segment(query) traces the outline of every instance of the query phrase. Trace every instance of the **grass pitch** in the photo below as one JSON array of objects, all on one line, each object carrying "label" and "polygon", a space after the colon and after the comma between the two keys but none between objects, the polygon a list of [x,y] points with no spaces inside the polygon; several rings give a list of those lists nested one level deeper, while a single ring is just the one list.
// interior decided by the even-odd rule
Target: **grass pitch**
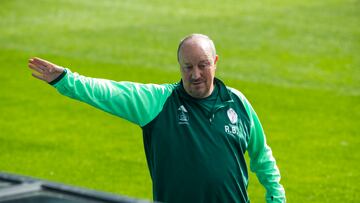
[{"label": "grass pitch", "polygon": [[[145,160],[140,128],[120,119],[73,100],[61,96],[50,86],[31,77],[27,65],[27,58],[35,56],[44,58],[87,76],[150,83],[170,83],[179,81],[179,72],[176,60],[176,51],[179,40],[189,33],[203,33],[213,37],[220,59],[218,65],[217,76],[246,95],[259,115],[281,172],[288,202],[360,202],[359,175],[360,152],[359,148],[360,92],[360,22],[360,2],[355,0],[303,1],[267,0],[255,1],[147,1],[143,0],[105,1],[68,0],[50,1],[41,0],[35,1],[14,0],[0,2],[0,64],[0,170],[37,177],[129,196],[151,199],[151,182]],[[252,202],[264,202],[264,190],[252,173],[250,179],[249,192]]]}]

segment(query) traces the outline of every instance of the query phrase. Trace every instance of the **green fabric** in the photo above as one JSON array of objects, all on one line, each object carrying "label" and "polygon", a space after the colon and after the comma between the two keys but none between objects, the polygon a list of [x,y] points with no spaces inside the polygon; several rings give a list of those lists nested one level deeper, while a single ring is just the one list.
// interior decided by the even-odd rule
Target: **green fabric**
[{"label": "green fabric", "polygon": [[108,112],[128,120],[142,127],[145,151],[148,164],[153,183],[153,195],[155,201],[172,202],[249,202],[247,191],[248,181],[248,173],[244,155],[247,150],[250,157],[250,166],[266,189],[266,202],[285,202],[285,193],[283,187],[279,184],[280,174],[270,149],[266,144],[265,136],[257,115],[247,100],[239,91],[227,87],[219,80],[215,78],[216,88],[212,95],[205,99],[195,99],[188,95],[183,88],[181,83],[160,85],[152,84],[143,84],[128,82],[118,82],[81,76],[67,69],[66,75],[53,85],[62,94],[87,103]]},{"label": "green fabric", "polygon": [[162,107],[166,100],[170,95],[174,86],[170,85],[142,84],[130,82],[117,82],[109,80],[91,78],[80,75],[76,73],[72,73],[69,69],[66,69],[66,75],[59,81],[53,85],[61,94],[89,104],[95,107],[130,121],[140,126],[144,126],[154,118],[162,109]]},{"label": "green fabric", "polygon": [[244,104],[248,115],[249,115],[251,123],[250,138],[247,148],[250,159],[250,167],[251,171],[255,172],[260,182],[265,188],[267,192],[266,195],[266,202],[285,202],[285,192],[283,186],[279,184],[280,180],[280,173],[278,169],[270,147],[266,144],[266,140],[264,132],[260,122],[256,113],[249,102],[247,100],[244,95],[235,89],[230,88],[232,92],[238,96]]},{"label": "green fabric", "polygon": [[[221,87],[219,95],[222,104],[209,115],[204,113],[199,106],[198,100],[187,95],[180,83],[164,105],[163,111],[151,122],[143,128],[144,135],[144,145],[150,171],[153,182],[153,192],[154,200],[173,203],[180,202],[247,202],[248,198],[246,190],[248,183],[247,181],[248,177],[244,154],[246,150],[246,133],[239,130],[233,134],[225,132],[224,125],[229,124],[229,120],[226,113],[232,100],[229,96],[225,87]],[[244,118],[239,120],[239,125],[247,125],[247,116],[245,111],[240,111],[238,115]],[[186,114],[184,121],[180,119],[182,114]],[[245,130],[245,126],[241,129]]]},{"label": "green fabric", "polygon": [[[220,81],[215,79],[216,83],[219,88],[219,97],[221,101],[210,114],[203,110],[204,102],[211,110],[214,100],[214,95],[200,101],[187,95],[180,83],[164,105],[163,109],[156,118],[143,128],[144,144],[148,163],[153,182],[153,195],[155,200],[167,202],[248,202],[247,186],[248,182],[248,174],[244,154],[248,149],[251,160],[252,169],[259,177],[267,190],[267,202],[285,202],[285,193],[279,182],[280,176],[270,149],[266,144],[265,139],[259,120],[248,102],[240,92],[228,88]],[[239,117],[235,123],[231,122],[228,112],[233,109]],[[181,117],[186,117],[187,121],[180,120]],[[187,116],[181,116],[185,112]]]},{"label": "green fabric", "polygon": [[214,108],[218,108],[222,104],[221,100],[219,96],[219,87],[216,86],[218,85],[214,85],[214,89],[211,95],[206,98],[202,99],[198,99],[196,100],[204,110],[207,114],[211,114],[214,109]]}]

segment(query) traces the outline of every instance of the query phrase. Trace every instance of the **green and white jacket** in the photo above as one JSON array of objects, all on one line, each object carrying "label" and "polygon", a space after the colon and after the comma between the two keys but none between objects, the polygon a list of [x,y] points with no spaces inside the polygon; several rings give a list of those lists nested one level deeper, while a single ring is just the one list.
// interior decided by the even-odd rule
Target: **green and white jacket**
[{"label": "green and white jacket", "polygon": [[248,173],[244,155],[247,150],[250,158],[250,169],[257,174],[258,179],[266,189],[266,202],[285,202],[285,192],[280,182],[280,174],[271,150],[267,145],[264,133],[258,117],[250,104],[240,92],[232,88],[227,87],[219,80],[215,78],[215,89],[210,97],[203,99],[195,99],[188,95],[183,88],[182,83],[156,85],[158,84],[142,84],[130,82],[117,82],[109,80],[84,77],[67,69],[60,77],[51,83],[61,94],[86,103],[139,125],[143,131],[143,139],[147,161],[153,184],[153,197],[155,201],[168,202],[205,202],[249,202],[247,191],[248,181]]}]

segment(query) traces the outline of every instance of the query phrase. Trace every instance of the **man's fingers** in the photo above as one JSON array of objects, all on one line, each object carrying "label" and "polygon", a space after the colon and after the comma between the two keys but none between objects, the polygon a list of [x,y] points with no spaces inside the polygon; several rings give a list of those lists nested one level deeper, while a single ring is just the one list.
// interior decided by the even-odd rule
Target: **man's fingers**
[{"label": "man's fingers", "polygon": [[63,70],[63,68],[58,68],[60,67],[48,61],[35,57],[30,59],[29,58],[29,63],[33,64],[44,71],[46,71],[50,73],[58,72]]},{"label": "man's fingers", "polygon": [[39,79],[44,81],[47,82],[47,80],[45,78],[44,79],[42,75],[34,73],[32,73],[32,76]]},{"label": "man's fingers", "polygon": [[55,66],[55,65],[48,61],[44,60],[40,58],[34,57],[33,60],[34,62],[45,67],[51,67]]},{"label": "man's fingers", "polygon": [[33,59],[29,59],[29,64],[32,64],[34,68],[35,67],[36,67],[42,70],[43,71],[47,70],[50,65],[47,65],[47,64],[40,61],[35,58],[31,58]]},{"label": "man's fingers", "polygon": [[33,64],[43,70],[44,70],[44,71],[49,69],[52,68],[52,65],[48,63],[45,63],[41,61],[33,59],[35,60],[32,61],[32,65]]},{"label": "man's fingers", "polygon": [[40,73],[44,73],[44,70],[41,68],[31,63],[29,63],[28,66],[30,68],[33,70],[34,70]]},{"label": "man's fingers", "polygon": [[28,65],[30,69],[34,70],[33,74],[32,75],[36,78],[43,80],[47,82],[53,81],[55,79],[64,72],[64,68],[60,67],[45,60],[35,57],[34,58],[30,58],[28,62],[29,62]]}]

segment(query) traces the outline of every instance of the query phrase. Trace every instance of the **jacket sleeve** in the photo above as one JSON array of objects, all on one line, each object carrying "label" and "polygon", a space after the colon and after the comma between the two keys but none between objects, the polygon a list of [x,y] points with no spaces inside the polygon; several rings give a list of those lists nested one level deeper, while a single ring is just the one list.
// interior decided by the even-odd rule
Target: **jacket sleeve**
[{"label": "jacket sleeve", "polygon": [[76,73],[72,73],[69,69],[66,69],[66,74],[58,81],[53,85],[60,93],[66,96],[89,104],[104,111],[120,117],[141,126],[144,126],[158,115],[167,99],[171,94],[174,85],[167,84],[169,85],[144,84],[129,82],[116,82],[111,80],[92,78],[83,76]]},{"label": "jacket sleeve", "polygon": [[285,191],[283,187],[280,183],[280,173],[273,156],[270,147],[266,144],[266,140],[264,132],[260,122],[254,110],[251,105],[242,93],[237,90],[233,88],[230,88],[232,92],[236,94],[239,98],[243,104],[245,108],[249,118],[250,124],[250,132],[248,144],[247,149],[250,159],[250,169],[256,174],[258,178],[260,183],[265,187],[266,191],[266,202],[271,203],[275,202],[280,203],[286,202]]},{"label": "jacket sleeve", "polygon": [[248,145],[248,152],[250,159],[250,167],[251,171],[255,172],[258,178],[260,183],[265,187],[266,191],[266,202],[277,202],[281,203],[286,202],[285,191],[283,187],[280,183],[280,173],[275,160],[272,154],[270,147],[266,144],[266,140],[264,132],[260,122],[254,110],[248,101],[246,100],[248,112],[250,119],[250,139]]}]

